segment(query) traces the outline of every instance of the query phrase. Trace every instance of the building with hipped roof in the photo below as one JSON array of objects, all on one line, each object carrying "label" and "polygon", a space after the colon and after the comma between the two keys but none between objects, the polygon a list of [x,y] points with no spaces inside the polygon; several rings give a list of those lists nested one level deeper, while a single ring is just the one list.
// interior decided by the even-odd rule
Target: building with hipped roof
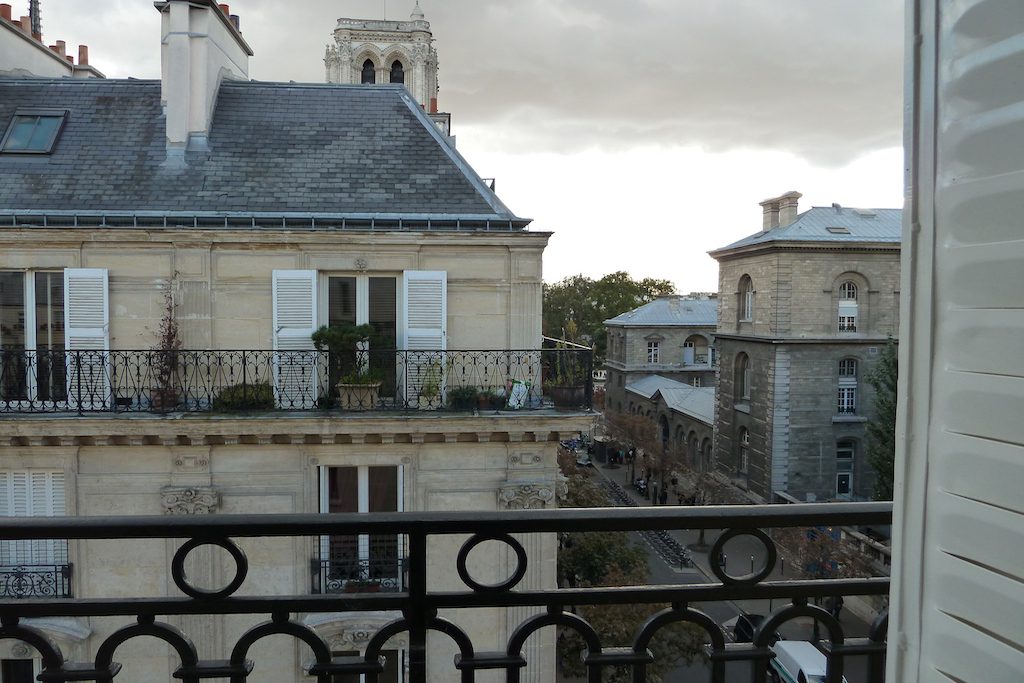
[{"label": "building with hipped roof", "polygon": [[[555,456],[558,442],[588,428],[592,418],[585,405],[555,412],[542,394],[541,324],[542,256],[550,234],[526,230],[530,222],[509,210],[463,159],[404,87],[250,82],[247,46],[236,19],[210,0],[168,0],[156,3],[162,25],[161,81],[6,76],[0,82],[0,332],[0,513],[11,515],[181,514],[478,510],[555,506],[559,484]],[[363,535],[240,544],[253,564],[241,593],[300,594],[402,588],[405,545],[402,538]],[[0,575],[50,566],[44,596],[180,595],[167,572],[176,544],[154,541],[128,568],[111,542],[0,543]],[[343,404],[336,360],[315,349],[310,336],[321,325],[370,324],[376,341],[350,349],[355,375],[373,369],[377,394]],[[338,653],[357,652],[394,613],[296,614]],[[71,661],[92,661],[100,644],[123,623],[84,618],[39,622]],[[240,616],[169,618],[191,638],[203,659],[223,659],[250,622]],[[267,644],[250,681],[303,681],[311,652],[283,638]],[[459,626],[500,649],[529,612],[520,608],[484,608],[460,618]],[[129,680],[160,680],[176,669],[175,657],[134,640],[116,650]],[[554,587],[556,545],[553,533],[523,537],[530,560],[521,588]],[[453,565],[460,538],[428,549],[431,589],[461,586]],[[552,679],[554,636],[527,643],[525,681]],[[216,585],[231,569],[213,552],[195,551],[188,572],[199,584]],[[500,547],[473,568],[483,583],[502,580],[515,554]],[[431,680],[443,680],[451,669],[454,644],[439,635],[430,647]],[[455,412],[452,396],[485,389],[505,396],[501,403]],[[382,680],[401,681],[405,643],[393,638]],[[33,653],[4,640],[0,659],[20,660],[19,675],[33,676]],[[0,45],[23,37],[0,31]]]},{"label": "building with hipped roof", "polygon": [[714,386],[716,357],[714,335],[717,322],[717,301],[712,297],[664,295],[637,308],[605,321],[607,340],[605,403],[608,408],[620,412],[630,412],[625,388],[639,378],[654,374],[697,387]]},{"label": "building with hipped roof", "polygon": [[697,472],[712,472],[713,434],[715,403],[715,388],[707,386],[697,387],[661,376],[652,375],[636,378],[625,387],[628,414],[645,416],[657,424],[659,440],[665,449],[676,454],[684,454],[682,464]]},{"label": "building with hipped roof", "polygon": [[871,417],[873,393],[866,379],[885,345],[898,335],[901,211],[897,209],[851,209],[835,204],[798,213],[799,193],[792,192],[764,201],[762,230],[710,253],[719,263],[719,311],[716,337],[720,370],[715,422],[715,461],[717,469],[766,502],[865,499],[871,496],[874,475],[865,457],[865,424]]}]

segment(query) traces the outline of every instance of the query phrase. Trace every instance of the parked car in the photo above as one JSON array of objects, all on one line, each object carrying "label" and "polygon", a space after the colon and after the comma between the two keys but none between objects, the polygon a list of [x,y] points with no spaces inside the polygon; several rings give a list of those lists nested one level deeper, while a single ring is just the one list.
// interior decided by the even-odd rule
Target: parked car
[{"label": "parked car", "polygon": [[[824,654],[812,643],[808,641],[793,641],[781,640],[770,646],[775,655],[770,663],[768,672],[770,680],[774,683],[826,683],[827,660]],[[849,683],[844,675],[842,679],[843,683]]]},{"label": "parked car", "polygon": [[593,463],[589,455],[585,453],[577,454],[576,461],[577,466],[584,467],[593,467]]},{"label": "parked car", "polygon": [[[742,613],[736,619],[732,629],[732,634],[734,642],[741,643],[749,643],[753,641],[754,635],[765,619],[765,615],[749,613]],[[774,644],[782,639],[779,633],[775,631],[769,640],[769,644]]]}]

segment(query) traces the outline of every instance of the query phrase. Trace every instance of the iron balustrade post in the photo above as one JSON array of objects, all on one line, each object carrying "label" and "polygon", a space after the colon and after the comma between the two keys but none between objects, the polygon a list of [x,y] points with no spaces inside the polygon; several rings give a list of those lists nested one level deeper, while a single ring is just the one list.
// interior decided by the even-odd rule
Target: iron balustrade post
[{"label": "iron balustrade post", "polygon": [[409,608],[405,616],[409,624],[409,643],[410,683],[428,683],[427,674],[427,649],[426,640],[428,619],[433,615],[428,615],[426,603],[427,591],[427,544],[426,533],[421,525],[410,533],[410,545],[407,560],[410,566],[409,581]]}]

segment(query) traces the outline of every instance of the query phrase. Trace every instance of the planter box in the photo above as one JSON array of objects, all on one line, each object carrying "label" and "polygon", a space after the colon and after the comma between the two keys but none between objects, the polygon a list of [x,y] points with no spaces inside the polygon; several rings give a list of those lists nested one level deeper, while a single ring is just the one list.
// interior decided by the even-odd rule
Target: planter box
[{"label": "planter box", "polygon": [[335,386],[338,390],[338,407],[343,410],[372,410],[378,407],[381,382],[362,384],[339,383]]},{"label": "planter box", "polygon": [[553,402],[556,408],[577,408],[584,406],[585,391],[585,387],[581,385],[556,385],[547,387],[547,391]]}]

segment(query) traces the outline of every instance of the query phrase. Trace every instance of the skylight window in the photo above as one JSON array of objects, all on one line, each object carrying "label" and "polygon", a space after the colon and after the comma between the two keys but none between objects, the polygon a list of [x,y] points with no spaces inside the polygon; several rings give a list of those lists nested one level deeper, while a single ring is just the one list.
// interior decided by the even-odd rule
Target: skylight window
[{"label": "skylight window", "polygon": [[54,111],[17,111],[8,127],[0,144],[0,153],[13,153],[46,154],[51,152],[64,123],[67,112],[62,110]]},{"label": "skylight window", "polygon": [[850,234],[850,230],[846,227],[836,226],[830,226],[825,228],[829,233],[836,234]]}]

